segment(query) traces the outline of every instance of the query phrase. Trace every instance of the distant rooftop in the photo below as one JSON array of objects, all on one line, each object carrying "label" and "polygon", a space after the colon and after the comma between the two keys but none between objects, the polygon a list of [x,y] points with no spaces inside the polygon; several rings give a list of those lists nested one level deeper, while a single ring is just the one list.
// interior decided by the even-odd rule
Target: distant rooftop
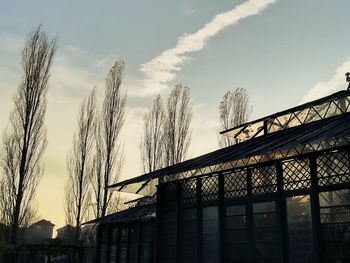
[{"label": "distant rooftop", "polygon": [[75,228],[71,225],[68,224],[62,227],[57,229],[56,231],[61,231],[66,229],[70,230]]},{"label": "distant rooftop", "polygon": [[32,224],[31,226],[50,226],[54,227],[55,225],[49,221],[47,220],[41,219],[43,220],[37,221],[38,222]]}]

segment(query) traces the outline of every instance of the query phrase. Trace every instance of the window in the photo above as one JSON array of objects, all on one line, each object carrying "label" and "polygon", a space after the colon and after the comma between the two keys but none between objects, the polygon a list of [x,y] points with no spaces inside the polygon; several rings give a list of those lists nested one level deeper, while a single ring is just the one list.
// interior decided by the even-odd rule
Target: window
[{"label": "window", "polygon": [[255,252],[255,258],[254,262],[279,262],[279,244],[277,231],[276,218],[276,205],[274,201],[270,201],[272,202],[254,203],[253,206],[254,230]]},{"label": "window", "polygon": [[288,161],[283,163],[283,186],[284,190],[293,190],[307,188],[311,187],[310,174],[309,161],[310,160],[307,159],[303,160],[296,160]]},{"label": "window", "polygon": [[129,239],[128,232],[128,228],[125,224],[125,226],[120,227],[120,239],[119,237],[120,242],[119,257],[119,261],[117,261],[121,263],[125,263],[127,262],[128,252],[128,237]]},{"label": "window", "polygon": [[219,189],[218,180],[218,176],[210,176],[212,177],[207,177],[202,179],[202,201],[205,202],[215,201],[218,200],[218,193]]},{"label": "window", "polygon": [[289,263],[309,262],[313,262],[313,246],[312,225],[310,199],[309,195],[303,195],[301,196],[296,196],[290,197],[286,199],[287,207],[288,234],[289,238]]},{"label": "window", "polygon": [[181,184],[181,203],[183,206],[190,205],[194,205],[196,202],[196,180],[188,180],[190,181],[185,181],[182,183]]},{"label": "window", "polygon": [[177,215],[176,214],[176,210],[171,210],[169,211],[164,211],[161,218],[161,230],[162,232],[160,246],[160,250],[159,250],[161,258],[161,262],[171,263],[175,263],[176,257],[176,219]]},{"label": "window", "polygon": [[137,224],[133,224],[129,226],[130,243],[129,250],[129,263],[137,263],[138,261],[138,254],[139,236],[139,225]]},{"label": "window", "polygon": [[242,197],[247,195],[247,170],[240,170],[242,171],[237,171],[225,173],[224,176],[224,183],[225,199],[229,199],[233,198]]},{"label": "window", "polygon": [[277,176],[275,166],[271,165],[272,166],[266,166],[254,168],[252,170],[252,182],[253,190],[252,190],[254,195],[269,193],[278,191],[277,190]]},{"label": "window", "polygon": [[185,262],[187,263],[196,262],[197,254],[197,223],[196,208],[190,208],[186,209],[181,210],[180,236],[181,240],[180,256],[181,258],[180,262]]},{"label": "window", "polygon": [[325,262],[335,262],[344,263],[350,261],[350,194],[350,190],[346,189],[346,190],[323,192],[319,194],[320,210],[320,217],[322,233],[322,250],[326,259]]},{"label": "window", "polygon": [[349,160],[347,152],[337,152],[324,155],[317,158],[318,185],[322,186],[327,185],[331,185],[343,183],[350,182],[349,167]]},{"label": "window", "polygon": [[111,248],[110,262],[112,263],[116,263],[117,255],[117,251],[118,235],[118,227],[114,226],[112,229],[112,233]]},{"label": "window", "polygon": [[226,207],[226,218],[225,241],[225,262],[235,262],[240,263],[247,262],[247,239],[246,216],[246,210],[245,205],[236,205],[234,206],[230,206]]},{"label": "window", "polygon": [[149,222],[143,222],[141,226],[141,231],[140,258],[140,263],[152,263],[153,245],[153,240],[154,236],[153,235],[154,231],[153,227],[153,223]]},{"label": "window", "polygon": [[219,229],[218,208],[216,205],[211,207],[207,207],[203,208],[203,230],[202,263],[220,263],[219,238]]},{"label": "window", "polygon": [[108,239],[108,226],[106,225],[101,225],[100,227],[102,228],[101,235],[101,248],[100,261],[101,263],[105,263],[107,259],[107,255]]}]

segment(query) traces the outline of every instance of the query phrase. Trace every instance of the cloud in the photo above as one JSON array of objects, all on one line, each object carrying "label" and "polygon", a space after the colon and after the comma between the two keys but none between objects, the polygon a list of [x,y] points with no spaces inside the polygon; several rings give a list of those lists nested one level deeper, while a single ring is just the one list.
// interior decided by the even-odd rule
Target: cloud
[{"label": "cloud", "polygon": [[98,86],[98,94],[104,89],[104,80],[109,68],[113,65],[114,60],[112,54],[101,58],[97,58],[90,56],[84,51],[76,47],[68,45],[60,50],[55,59],[53,66],[50,84],[49,96],[53,96],[57,99],[72,100],[81,100],[94,86]]},{"label": "cloud", "polygon": [[318,83],[305,94],[302,99],[302,103],[314,100],[319,98],[330,94],[336,91],[344,89],[346,87],[345,80],[345,73],[349,71],[350,67],[350,56],[345,62],[336,69],[334,73],[329,80],[320,82]]},{"label": "cloud", "polygon": [[185,16],[189,16],[195,14],[196,12],[196,10],[191,8],[187,8],[189,9],[185,9],[183,12],[184,17]]},{"label": "cloud", "polygon": [[189,59],[188,54],[202,50],[209,39],[217,34],[226,27],[236,24],[241,20],[250,16],[258,14],[270,5],[278,1],[279,0],[249,0],[228,11],[216,15],[212,20],[197,31],[195,33],[182,35],[178,40],[176,46],[162,52],[161,54],[150,61],[140,66],[140,70],[144,75],[142,86],[143,86],[142,90],[138,91],[138,94],[142,96],[151,96],[167,89],[169,83],[175,79],[177,72],[181,70],[181,65]]}]

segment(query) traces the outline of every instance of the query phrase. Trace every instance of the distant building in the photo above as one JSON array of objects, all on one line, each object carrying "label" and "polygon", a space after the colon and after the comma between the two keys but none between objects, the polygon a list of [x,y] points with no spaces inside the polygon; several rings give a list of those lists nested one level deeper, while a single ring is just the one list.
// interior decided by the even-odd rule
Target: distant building
[{"label": "distant building", "polygon": [[67,240],[65,241],[70,241],[74,240],[75,227],[74,227],[71,225],[67,225],[61,228],[57,229],[57,234],[56,239]]},{"label": "distant building", "polygon": [[41,243],[47,240],[52,238],[53,230],[53,229],[55,225],[53,224],[49,221],[43,219],[29,226],[25,232],[25,239],[27,243]]}]

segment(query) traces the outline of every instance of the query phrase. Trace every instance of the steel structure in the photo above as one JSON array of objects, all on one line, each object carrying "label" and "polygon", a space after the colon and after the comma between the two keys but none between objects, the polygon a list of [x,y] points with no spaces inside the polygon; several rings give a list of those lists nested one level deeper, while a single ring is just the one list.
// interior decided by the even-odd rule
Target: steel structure
[{"label": "steel structure", "polygon": [[154,257],[155,235],[154,231],[155,227],[155,219],[156,207],[154,199],[150,199],[141,199],[136,201],[136,205],[125,210],[94,220],[84,223],[87,224],[97,224],[97,238],[96,261],[99,263],[125,262],[140,263],[150,263],[154,262]]},{"label": "steel structure", "polygon": [[[155,262],[164,263],[275,262],[288,262],[292,263],[307,262],[343,263],[350,262],[350,113],[350,91],[342,91],[331,95],[223,132],[224,134],[241,139],[240,143],[157,171],[110,186],[119,191],[142,193],[148,184],[157,182]],[[135,262],[128,259],[120,262]]]}]

